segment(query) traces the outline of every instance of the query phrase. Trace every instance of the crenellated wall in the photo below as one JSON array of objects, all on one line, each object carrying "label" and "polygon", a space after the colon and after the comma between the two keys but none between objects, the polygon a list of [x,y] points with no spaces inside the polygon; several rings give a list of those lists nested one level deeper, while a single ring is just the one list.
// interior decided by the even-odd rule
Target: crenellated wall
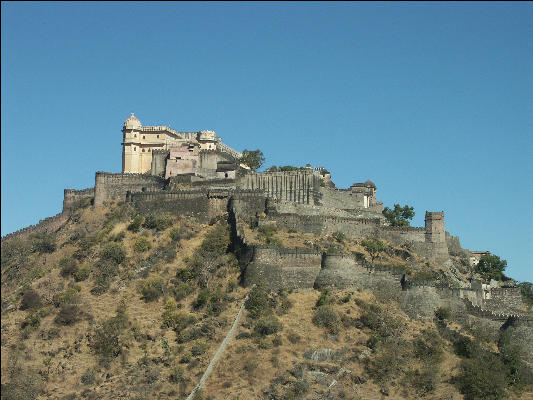
[{"label": "crenellated wall", "polygon": [[95,194],[95,188],[89,188],[87,189],[78,190],[74,189],[64,189],[64,193],[63,210],[64,211],[71,208],[75,203],[83,199],[94,198]]},{"label": "crenellated wall", "polygon": [[28,226],[19,230],[6,235],[2,237],[1,241],[8,240],[15,238],[25,238],[34,233],[52,233],[57,231],[68,219],[68,213],[62,212],[57,215],[40,220],[38,224]]},{"label": "crenellated wall", "polygon": [[163,189],[165,185],[165,180],[159,177],[141,174],[125,173],[115,173],[97,172],[95,176],[95,193],[94,206],[102,206],[107,200],[116,199],[125,200],[127,191],[133,193],[152,190]]}]

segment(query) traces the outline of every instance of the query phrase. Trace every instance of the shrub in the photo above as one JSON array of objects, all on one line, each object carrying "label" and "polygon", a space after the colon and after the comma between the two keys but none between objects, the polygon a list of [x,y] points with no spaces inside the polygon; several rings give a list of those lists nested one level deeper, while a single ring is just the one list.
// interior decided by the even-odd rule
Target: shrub
[{"label": "shrub", "polygon": [[183,226],[179,227],[176,227],[171,230],[169,234],[170,237],[172,241],[176,243],[183,239],[190,239],[193,235],[191,231],[187,228]]},{"label": "shrub", "polygon": [[488,400],[497,400],[505,397],[505,391],[507,380],[506,374],[507,370],[499,358],[485,351],[481,356],[474,359],[469,359],[461,361],[461,372],[457,378],[457,382],[460,390],[467,400],[481,399]]},{"label": "shrub", "polygon": [[178,281],[185,282],[192,281],[190,280],[194,279],[194,274],[191,268],[185,268],[177,270],[176,274],[176,278]]},{"label": "shrub", "polygon": [[133,247],[136,252],[141,253],[147,251],[151,248],[151,244],[149,240],[144,237],[139,237],[135,242]]},{"label": "shrub", "polygon": [[56,323],[63,325],[71,325],[77,322],[81,319],[82,315],[81,311],[77,305],[70,304],[66,304],[61,306],[60,312],[58,314],[55,320]]},{"label": "shrub", "polygon": [[121,231],[111,238],[110,239],[111,241],[116,242],[122,242],[124,240],[125,236],[125,232],[123,231]]},{"label": "shrub", "polygon": [[209,299],[211,293],[207,290],[201,290],[198,294],[196,299],[195,299],[193,303],[193,307],[196,311],[197,310],[204,307],[207,303]]},{"label": "shrub", "polygon": [[315,308],[317,308],[324,305],[329,304],[329,289],[323,289],[315,305]]},{"label": "shrub", "polygon": [[170,328],[174,329],[178,333],[182,331],[188,327],[196,321],[195,317],[191,315],[187,314],[183,312],[177,312],[177,304],[172,300],[170,300],[166,303],[164,311],[162,314],[162,319],[163,321],[162,328]]},{"label": "shrub", "polygon": [[61,269],[60,274],[64,277],[68,277],[75,274],[77,271],[78,267],[77,262],[74,258],[70,257],[64,257],[59,261],[59,265]]},{"label": "shrub", "polygon": [[362,309],[362,313],[359,319],[362,325],[370,329],[380,337],[384,338],[392,336],[400,332],[403,326],[402,322],[383,308],[375,304],[371,304],[360,302],[359,305]]},{"label": "shrub", "polygon": [[[32,311],[30,312],[29,312],[21,323],[21,329],[26,330],[34,331],[35,330],[39,327],[43,314],[40,312],[36,311]],[[27,328],[32,328],[30,329],[25,329]]]},{"label": "shrub", "polygon": [[301,338],[301,336],[294,332],[290,332],[287,336],[288,339],[291,344],[295,344],[300,342]]},{"label": "shrub", "polygon": [[78,282],[86,280],[89,276],[91,271],[91,266],[88,264],[82,264],[77,270],[74,275],[75,281]]},{"label": "shrub", "polygon": [[390,377],[399,373],[404,367],[403,358],[407,348],[406,343],[402,343],[390,340],[383,343],[379,353],[366,365],[367,372],[373,380],[378,383],[385,383]]},{"label": "shrub", "polygon": [[435,317],[439,320],[449,320],[451,316],[451,312],[450,308],[446,307],[439,307],[435,312]]},{"label": "shrub", "polygon": [[226,307],[227,297],[219,289],[213,293],[209,296],[209,300],[207,306],[207,315],[213,315],[218,316]]},{"label": "shrub", "polygon": [[251,318],[259,318],[267,309],[269,300],[268,295],[263,287],[259,286],[255,286],[250,292],[248,298],[245,303],[245,308],[249,311]]},{"label": "shrub", "polygon": [[81,379],[81,383],[86,385],[90,385],[94,384],[95,380],[95,375],[94,371],[90,370],[88,370],[82,374]]},{"label": "shrub", "polygon": [[40,253],[40,254],[45,253],[51,253],[55,251],[56,247],[56,241],[54,236],[49,234],[43,233],[36,233],[29,236],[32,244],[33,251]]},{"label": "shrub", "polygon": [[469,337],[461,336],[454,342],[454,349],[457,355],[468,358],[474,358],[479,356],[481,349],[478,343],[474,342]]},{"label": "shrub", "polygon": [[132,220],[130,224],[128,225],[127,229],[130,231],[134,232],[138,232],[143,222],[143,217],[140,215],[136,215]]},{"label": "shrub", "polygon": [[154,301],[158,299],[164,292],[165,285],[163,279],[159,277],[152,277],[145,280],[142,284],[140,290],[142,297],[146,301]]},{"label": "shrub", "polygon": [[196,341],[191,348],[191,354],[196,357],[201,355],[205,353],[208,350],[209,346],[206,342],[202,341]]},{"label": "shrub", "polygon": [[303,378],[297,380],[293,382],[289,385],[286,393],[284,398],[288,400],[302,399],[309,391],[311,386],[309,382]]},{"label": "shrub", "polygon": [[443,354],[443,342],[441,338],[437,332],[432,330],[427,329],[422,332],[422,335],[415,339],[413,343],[414,353],[415,357],[419,358],[427,363],[438,363],[442,360]]},{"label": "shrub", "polygon": [[162,262],[165,263],[170,263],[175,259],[176,255],[176,251],[175,244],[171,243],[167,245],[160,246],[154,249],[147,259],[147,263],[150,267]]},{"label": "shrub", "polygon": [[22,299],[20,307],[21,310],[33,309],[37,309],[41,307],[42,303],[39,295],[36,291],[32,289],[29,289],[24,292]]},{"label": "shrub", "polygon": [[173,295],[176,300],[177,301],[178,301],[182,300],[190,295],[194,290],[193,286],[189,284],[184,282],[181,282],[171,289]]},{"label": "shrub", "polygon": [[102,261],[108,261],[113,263],[117,265],[122,263],[125,259],[125,251],[122,245],[115,243],[109,243],[101,250],[99,255]]},{"label": "shrub", "polygon": [[23,373],[17,374],[11,378],[11,380],[7,383],[2,385],[1,395],[3,400],[34,400],[43,392],[44,386],[44,382],[40,376],[32,371],[28,371]]},{"label": "shrub", "polygon": [[332,233],[332,236],[337,242],[342,243],[344,242],[346,238],[344,233],[340,231],[339,231]]},{"label": "shrub", "polygon": [[155,229],[158,231],[162,231],[168,228],[172,225],[173,221],[172,217],[168,214],[160,214],[158,215],[148,215],[144,222],[144,226],[148,229]]},{"label": "shrub", "polygon": [[169,378],[170,382],[178,384],[184,381],[184,371],[182,367],[180,366],[174,366],[171,371]]},{"label": "shrub", "polygon": [[412,371],[408,371],[405,376],[403,381],[405,386],[411,387],[415,390],[418,395],[422,397],[434,392],[438,382],[438,374],[439,370],[434,366],[425,365],[421,372],[419,369]]},{"label": "shrub", "polygon": [[326,305],[318,307],[315,311],[312,321],[316,326],[323,327],[327,329],[329,333],[333,334],[337,334],[339,332],[341,319],[337,311],[332,308],[333,307]]},{"label": "shrub", "polygon": [[116,316],[103,321],[94,331],[93,335],[91,337],[90,346],[95,352],[105,359],[113,358],[120,354],[122,346],[119,340],[119,336],[122,330],[127,326],[128,319],[123,303],[117,309]]},{"label": "shrub", "polygon": [[95,268],[96,275],[99,277],[106,278],[110,278],[117,275],[119,271],[119,268],[117,264],[116,264],[112,261],[105,260],[101,260],[96,263]]},{"label": "shrub", "polygon": [[99,295],[104,293],[109,289],[110,285],[110,281],[109,277],[103,276],[98,276],[95,281],[95,286],[90,290],[91,294],[95,295]]},{"label": "shrub", "polygon": [[56,307],[59,307],[66,304],[70,304],[79,301],[79,292],[81,291],[81,287],[77,285],[73,285],[75,286],[69,288],[64,291],[57,294],[53,296],[53,302]]},{"label": "shrub", "polygon": [[279,332],[283,327],[282,323],[273,315],[271,315],[266,317],[260,318],[257,322],[254,328],[254,332],[259,335],[262,336],[270,335]]}]

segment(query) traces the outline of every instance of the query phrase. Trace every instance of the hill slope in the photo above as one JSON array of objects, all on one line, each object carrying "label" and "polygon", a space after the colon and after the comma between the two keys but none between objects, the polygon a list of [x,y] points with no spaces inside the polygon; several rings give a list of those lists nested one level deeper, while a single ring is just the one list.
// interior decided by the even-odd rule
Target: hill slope
[{"label": "hill slope", "polygon": [[[249,289],[239,285],[240,269],[231,249],[228,225],[223,219],[209,226],[163,215],[141,218],[125,205],[97,208],[81,206],[56,233],[34,235],[24,239],[13,238],[2,243],[2,399],[109,399],[186,398],[198,381],[229,330]],[[269,293],[256,286],[251,292],[236,332],[205,385],[194,398],[233,399],[367,399],[424,397],[437,399],[533,397],[530,372],[521,363],[517,348],[505,333],[494,337],[478,327],[463,326],[444,308],[435,320],[413,320],[401,310],[397,293],[386,291],[306,291]]]}]

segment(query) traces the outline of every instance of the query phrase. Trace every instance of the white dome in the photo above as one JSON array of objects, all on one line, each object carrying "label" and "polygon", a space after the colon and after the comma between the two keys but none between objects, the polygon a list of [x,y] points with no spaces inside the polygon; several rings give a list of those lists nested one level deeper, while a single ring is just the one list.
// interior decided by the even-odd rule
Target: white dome
[{"label": "white dome", "polygon": [[124,129],[137,129],[141,127],[142,126],[140,120],[135,117],[133,111],[130,116],[130,117],[127,118],[124,123]]}]

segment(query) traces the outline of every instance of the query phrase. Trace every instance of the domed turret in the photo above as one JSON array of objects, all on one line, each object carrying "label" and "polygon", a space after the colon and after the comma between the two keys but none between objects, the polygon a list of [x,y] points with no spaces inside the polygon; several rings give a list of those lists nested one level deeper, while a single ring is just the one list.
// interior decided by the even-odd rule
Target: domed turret
[{"label": "domed turret", "polygon": [[137,129],[141,127],[142,126],[140,120],[134,116],[134,115],[133,111],[130,116],[125,120],[123,128],[126,129]]},{"label": "domed turret", "polygon": [[370,187],[376,189],[376,185],[370,180],[368,180],[363,184],[367,187]]}]

